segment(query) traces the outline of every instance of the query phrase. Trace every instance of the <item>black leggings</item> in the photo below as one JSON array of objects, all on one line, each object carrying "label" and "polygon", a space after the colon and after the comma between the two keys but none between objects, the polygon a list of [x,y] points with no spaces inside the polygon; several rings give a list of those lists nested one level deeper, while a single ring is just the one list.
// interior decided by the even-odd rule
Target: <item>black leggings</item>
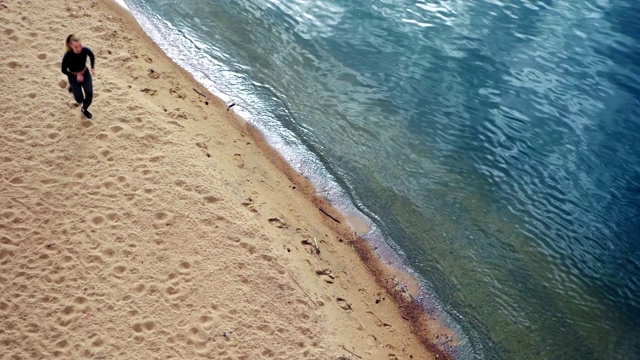
[{"label": "black leggings", "polygon": [[78,104],[82,104],[83,109],[87,110],[92,103],[93,95],[93,87],[91,74],[88,68],[84,73],[84,79],[82,83],[78,82],[75,75],[68,76],[70,88],[74,96],[75,100]]}]

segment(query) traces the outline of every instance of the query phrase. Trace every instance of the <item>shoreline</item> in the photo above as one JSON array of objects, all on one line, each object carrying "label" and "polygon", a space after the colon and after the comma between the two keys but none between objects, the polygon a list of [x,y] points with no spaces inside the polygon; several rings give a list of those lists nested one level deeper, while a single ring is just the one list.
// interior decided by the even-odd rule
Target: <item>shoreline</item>
[{"label": "shoreline", "polygon": [[[451,336],[451,332],[441,327],[437,320],[430,320],[416,301],[397,287],[398,278],[409,284],[412,280],[409,275],[395,271],[382,263],[377,257],[364,239],[353,236],[352,230],[345,224],[344,217],[335,210],[327,201],[317,194],[309,180],[294,170],[265,140],[261,133],[239,116],[225,111],[226,103],[212,94],[186,71],[173,62],[147,35],[130,13],[115,2],[105,2],[87,1],[88,12],[99,12],[108,19],[93,30],[85,30],[80,32],[87,40],[88,46],[93,46],[92,33],[101,31],[99,37],[104,45],[112,45],[112,50],[101,48],[97,58],[113,55],[108,61],[98,63],[97,68],[99,72],[95,87],[99,93],[105,86],[104,81],[109,80],[114,83],[113,70],[101,65],[110,62],[120,64],[125,73],[137,74],[123,93],[133,97],[134,101],[127,106],[130,113],[141,109],[147,112],[151,128],[156,130],[146,133],[144,140],[162,144],[149,161],[154,162],[163,157],[169,158],[171,154],[161,148],[169,147],[178,154],[199,154],[203,160],[197,166],[201,174],[211,173],[219,179],[210,178],[219,185],[227,185],[226,189],[234,193],[203,197],[205,203],[215,204],[219,202],[225,203],[227,199],[243,199],[241,206],[248,210],[249,215],[236,215],[235,209],[224,207],[231,215],[221,217],[233,224],[241,224],[243,220],[251,223],[252,228],[260,229],[264,226],[273,226],[263,229],[269,243],[262,258],[267,262],[263,266],[277,268],[279,274],[287,274],[293,281],[293,285],[286,280],[283,286],[292,288],[290,296],[298,297],[299,307],[306,308],[311,307],[302,296],[294,294],[301,290],[309,301],[315,305],[314,315],[302,315],[304,319],[310,321],[308,332],[321,334],[323,329],[350,324],[360,331],[376,331],[368,336],[354,335],[351,351],[341,345],[340,334],[344,335],[349,332],[348,327],[332,329],[339,332],[333,336],[320,334],[317,339],[324,339],[327,349],[320,346],[316,349],[320,354],[327,350],[335,354],[341,353],[347,357],[366,355],[377,359],[378,350],[371,344],[384,344],[395,353],[419,355],[424,352],[410,339],[406,338],[406,332],[410,329],[422,347],[430,351],[431,355],[424,354],[419,356],[429,356],[441,359],[451,356],[436,345],[435,336]],[[180,221],[188,222],[190,205],[186,205],[184,218],[166,211],[157,213],[154,225],[155,233],[158,242],[163,242],[165,237],[171,239],[180,233],[165,232],[164,227],[176,226]],[[118,98],[108,103],[112,90],[96,97],[96,125],[83,121],[81,126],[87,129],[101,126],[100,119],[107,120],[112,116],[103,112],[102,105],[117,113]],[[104,132],[96,133],[96,139],[111,139],[133,127],[128,121],[126,113],[118,113],[123,125],[114,125],[109,128],[113,134],[103,136]],[[25,177],[19,174],[5,179],[5,184],[0,190],[23,191],[12,187],[19,185],[25,189],[29,189],[16,179]],[[137,331],[137,322],[132,326],[135,333],[153,332],[158,324],[165,324],[161,320],[153,321],[140,322],[142,331]],[[0,232],[8,234],[6,238],[20,238],[22,229],[14,228],[11,224],[3,222],[0,227]],[[115,260],[113,270],[118,278],[121,267],[130,268],[131,276],[136,277],[132,267],[118,264],[128,262],[124,258]],[[18,214],[26,212],[17,204],[2,204],[4,208],[11,209],[13,223]],[[192,265],[198,261],[181,262],[185,265],[177,273],[196,272]],[[104,218],[111,220],[111,215],[93,217],[91,221],[99,228],[104,225]],[[118,149],[106,150],[108,144],[98,151],[109,161],[110,154],[116,154]],[[191,187],[197,190],[207,188],[207,179],[198,179],[199,183]],[[228,154],[236,163],[229,165],[216,158]],[[191,138],[194,146],[188,148],[177,140]],[[363,299],[377,293],[376,303],[378,307]],[[168,164],[164,175],[170,178],[176,177]],[[175,168],[179,167],[181,160],[174,155],[171,161]],[[214,129],[207,125],[220,120],[226,121]],[[140,200],[141,206],[153,201],[154,192],[148,199]],[[242,245],[248,249],[250,253],[262,245]],[[386,292],[393,302],[385,302],[380,290]],[[134,208],[128,210],[132,218],[145,215],[136,213]],[[167,292],[171,295],[179,286],[169,285]],[[353,263],[350,258],[355,255],[363,261],[358,264]],[[341,283],[342,290],[333,290],[332,286],[336,282]],[[187,194],[180,197],[165,198],[168,202],[187,197]],[[276,251],[280,246],[286,248],[287,252],[282,255]],[[155,81],[163,84],[154,88],[146,86]],[[83,187],[68,180],[60,180],[65,184]],[[337,307],[328,310],[329,302],[337,302]],[[224,133],[223,140],[213,140],[219,133]],[[180,181],[185,182],[176,178],[174,184],[187,188]],[[3,147],[20,146],[9,142],[8,144],[0,143]],[[145,193],[151,188],[140,185],[139,189]],[[179,295],[178,300],[187,301],[188,295]],[[278,208],[283,202],[289,206],[287,210]],[[14,239],[10,241],[12,245],[24,246]],[[331,268],[342,268],[342,273],[332,272]],[[205,216],[198,223],[210,224]],[[55,351],[70,351],[65,345]],[[229,125],[236,133],[224,132]],[[349,297],[333,296],[334,293],[344,293]],[[86,312],[90,314],[101,310],[99,307]],[[165,252],[170,250],[157,250],[147,255]],[[20,286],[2,281],[1,285],[12,286]],[[135,147],[135,143],[123,143],[129,148]],[[73,19],[79,19],[71,11],[68,15]],[[121,234],[114,230],[113,236],[117,239]],[[47,71],[56,72],[55,66],[51,66]],[[233,317],[234,313],[230,311],[226,321]],[[369,316],[368,321],[354,319]],[[268,160],[269,166],[262,164],[262,159]],[[252,183],[250,189],[242,188],[248,183]],[[202,315],[201,319],[210,317],[216,318],[212,315]],[[113,76],[102,77],[102,71]],[[108,313],[101,321],[109,321]],[[353,254],[344,253],[350,249],[354,249]],[[123,20],[112,18],[114,13]],[[215,225],[214,230],[219,228],[227,225]],[[145,73],[149,79],[140,80]],[[189,84],[196,91],[183,86]],[[19,19],[20,8],[14,19]],[[11,139],[11,136],[5,135],[2,139]],[[296,249],[300,249],[298,256],[294,255]],[[174,299],[170,296],[173,306],[176,307]],[[161,141],[164,136],[172,140]],[[215,326],[205,325],[203,321],[202,328]],[[277,240],[284,235],[287,240]],[[17,23],[28,20],[12,20]],[[129,43],[129,50],[125,52],[125,47]],[[222,231],[222,235],[229,235],[227,231]],[[313,339],[312,344],[322,342]],[[212,351],[204,343],[205,350]],[[212,309],[217,310],[219,305],[214,305]],[[92,17],[86,11],[84,16]],[[238,271],[238,276],[242,277],[242,272]],[[232,284],[231,289],[235,289],[236,284]],[[316,270],[309,273],[308,268]],[[125,179],[132,176],[120,176]],[[318,209],[323,209],[327,214],[323,213]],[[116,220],[112,226],[116,229]],[[158,320],[162,316],[156,313]],[[209,338],[207,344],[214,341]],[[114,208],[121,206],[114,203]],[[113,305],[106,305],[107,310]],[[136,42],[135,36],[142,44]],[[356,303],[355,298],[363,304]],[[157,266],[165,266],[160,262]],[[289,197],[282,200],[281,196]],[[114,219],[122,218],[115,215]],[[247,284],[253,284],[250,279]],[[178,74],[166,75],[173,72]],[[116,28],[125,30],[120,32]],[[113,250],[106,252],[113,254]],[[273,173],[272,168],[278,171]],[[170,193],[176,190],[171,188]],[[254,270],[251,274],[257,274]],[[149,288],[153,285],[145,285]]]},{"label": "shoreline", "polygon": [[[342,239],[347,242],[358,255],[360,259],[378,285],[384,289],[394,302],[403,319],[409,322],[413,333],[427,350],[435,355],[437,359],[453,359],[458,341],[454,332],[445,326],[441,320],[436,318],[437,314],[432,314],[431,320],[425,308],[416,300],[422,293],[421,287],[413,276],[399,268],[386,264],[376,253],[369,242],[357,233],[365,234],[365,226],[368,233],[371,230],[365,222],[358,218],[348,219],[327,200],[319,194],[311,181],[305,176],[291,166],[284,158],[267,140],[260,130],[232,110],[228,111],[234,120],[233,125],[240,132],[246,132],[253,141],[255,145],[278,170],[282,172],[291,182],[318,210],[324,217],[324,223],[329,227]],[[125,4],[120,4],[119,0],[110,0],[119,7],[118,11],[124,11],[134,24],[154,46],[186,76],[199,86],[198,93],[202,91],[207,99],[221,102],[226,109],[228,104],[210,91],[191,74],[172,59],[147,34]],[[361,227],[357,230],[350,222],[354,222]]]},{"label": "shoreline", "polygon": [[[453,359],[453,348],[458,344],[454,340],[455,334],[443,325],[439,319],[429,319],[425,309],[415,300],[420,294],[421,290],[419,285],[412,275],[390,265],[386,265],[377,255],[367,240],[356,234],[369,226],[363,222],[362,229],[357,230],[349,224],[343,213],[337,210],[329,201],[318,194],[315,187],[309,179],[292,167],[274,147],[270,145],[261,131],[231,110],[229,111],[233,118],[236,129],[241,132],[246,131],[259,149],[273,165],[285,175],[323,215],[328,216],[323,220],[336,234],[350,244],[379,286],[381,286],[394,301],[403,319],[409,322],[414,334],[428,351],[436,355],[437,359]],[[115,0],[111,0],[119,7],[119,11],[124,11],[151,43],[186,76],[190,78],[209,98],[221,102],[226,108],[228,104],[210,91],[198,81],[186,70],[176,63],[148,36],[127,7]],[[448,340],[440,345],[437,344],[436,336]],[[361,219],[352,219],[357,223]]]},{"label": "shoreline", "polygon": [[[357,234],[348,224],[343,214],[336,210],[329,202],[316,192],[314,187],[309,180],[290,166],[264,138],[260,131],[248,124],[247,130],[257,146],[277,168],[285,174],[289,179],[317,209],[319,213],[325,216],[324,223],[334,231],[340,240],[350,245],[362,263],[379,286],[385,290],[396,306],[402,318],[409,323],[413,333],[427,350],[436,356],[436,359],[453,359],[456,344],[454,340],[455,334],[447,328],[436,318],[429,319],[425,310],[416,299],[421,294],[420,286],[411,275],[384,263],[377,255],[368,241]],[[439,345],[433,337],[447,339]],[[238,120],[246,123],[245,119]]]}]

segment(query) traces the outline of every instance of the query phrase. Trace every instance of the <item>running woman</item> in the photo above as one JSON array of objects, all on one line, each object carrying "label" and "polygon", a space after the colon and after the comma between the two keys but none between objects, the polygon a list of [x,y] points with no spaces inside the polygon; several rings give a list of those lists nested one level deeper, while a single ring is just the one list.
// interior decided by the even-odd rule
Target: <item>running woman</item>
[{"label": "running woman", "polygon": [[[95,57],[93,53],[89,48],[82,46],[81,40],[74,35],[69,35],[66,40],[65,46],[66,52],[63,58],[61,68],[62,72],[68,77],[70,87],[69,91],[73,93],[76,102],[82,106],[81,111],[84,116],[90,120],[93,116],[88,110],[92,102],[93,96],[93,92],[92,75],[95,75],[94,65],[95,63]],[[87,57],[90,59],[90,68],[86,67]]]}]

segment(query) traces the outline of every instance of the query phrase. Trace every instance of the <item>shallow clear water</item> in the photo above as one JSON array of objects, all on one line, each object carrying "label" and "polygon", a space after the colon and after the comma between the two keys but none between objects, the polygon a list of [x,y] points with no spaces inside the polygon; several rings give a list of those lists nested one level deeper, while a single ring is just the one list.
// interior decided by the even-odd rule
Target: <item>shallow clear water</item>
[{"label": "shallow clear water", "polygon": [[128,7],[164,50],[214,92],[238,104],[237,111],[259,127],[294,166],[314,179],[321,191],[346,211],[360,211],[372,218],[372,224],[418,275],[462,333],[461,358],[547,359],[640,359],[640,95],[640,3],[620,0],[554,1],[517,1],[297,0],[124,0]]}]

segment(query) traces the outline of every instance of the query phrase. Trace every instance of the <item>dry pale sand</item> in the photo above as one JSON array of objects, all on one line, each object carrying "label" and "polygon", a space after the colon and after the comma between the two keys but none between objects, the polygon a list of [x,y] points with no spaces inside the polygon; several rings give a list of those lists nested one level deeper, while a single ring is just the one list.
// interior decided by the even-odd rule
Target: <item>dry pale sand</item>
[{"label": "dry pale sand", "polygon": [[[0,358],[5,359],[91,358],[104,359],[203,358],[222,359],[434,359],[411,329],[411,323],[361,262],[345,229],[318,211],[319,199],[312,200],[303,182],[272,155],[245,124],[162,54],[125,12],[109,1],[60,2],[51,0],[0,0]],[[93,122],[81,118],[59,70],[64,37],[76,32],[97,55]]]}]

